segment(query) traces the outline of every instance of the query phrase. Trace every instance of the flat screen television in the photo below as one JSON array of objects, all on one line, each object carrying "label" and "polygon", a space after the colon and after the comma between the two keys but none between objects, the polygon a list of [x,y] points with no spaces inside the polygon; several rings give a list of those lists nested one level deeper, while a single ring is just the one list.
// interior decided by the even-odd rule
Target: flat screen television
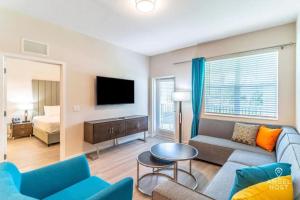
[{"label": "flat screen television", "polygon": [[133,80],[129,80],[113,78],[97,76],[96,80],[97,100],[97,105],[121,104],[130,104],[134,103],[134,82]]}]

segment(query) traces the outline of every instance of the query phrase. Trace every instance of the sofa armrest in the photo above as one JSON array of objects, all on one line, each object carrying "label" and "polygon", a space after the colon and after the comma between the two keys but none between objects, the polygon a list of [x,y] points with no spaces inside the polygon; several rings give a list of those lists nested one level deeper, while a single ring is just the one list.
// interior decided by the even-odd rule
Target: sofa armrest
[{"label": "sofa armrest", "polygon": [[190,189],[184,186],[169,180],[155,187],[155,188],[152,194],[152,200],[210,200],[213,199],[203,194],[201,194]]},{"label": "sofa armrest", "polygon": [[133,196],[133,179],[128,177],[128,178],[123,179],[120,181],[103,190],[102,190],[88,199],[89,200],[132,200]]},{"label": "sofa armrest", "polygon": [[88,164],[86,157],[83,155],[77,157],[54,164],[35,170],[27,172],[22,174],[21,189],[21,193],[28,196],[39,199],[42,199],[48,196],[68,187],[89,177],[90,177],[90,172]]}]

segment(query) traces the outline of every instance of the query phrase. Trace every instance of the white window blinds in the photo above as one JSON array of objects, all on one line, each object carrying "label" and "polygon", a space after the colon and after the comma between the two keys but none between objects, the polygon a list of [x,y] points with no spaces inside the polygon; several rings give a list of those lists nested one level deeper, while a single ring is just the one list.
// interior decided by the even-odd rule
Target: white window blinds
[{"label": "white window blinds", "polygon": [[205,113],[210,114],[229,115],[250,117],[259,118],[264,118],[277,119],[278,113],[278,51],[271,51],[273,52],[256,53],[258,54],[235,57],[211,61],[206,62],[205,75]]}]

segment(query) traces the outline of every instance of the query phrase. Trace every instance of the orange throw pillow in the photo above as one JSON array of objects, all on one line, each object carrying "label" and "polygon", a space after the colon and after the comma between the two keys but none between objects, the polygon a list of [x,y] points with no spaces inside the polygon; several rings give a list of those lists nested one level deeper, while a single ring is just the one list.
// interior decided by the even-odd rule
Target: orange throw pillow
[{"label": "orange throw pillow", "polygon": [[256,142],[257,146],[259,146],[264,149],[270,152],[272,152],[274,148],[277,141],[278,137],[280,134],[282,130],[283,129],[274,129],[268,128],[264,126],[261,126],[257,135]]}]

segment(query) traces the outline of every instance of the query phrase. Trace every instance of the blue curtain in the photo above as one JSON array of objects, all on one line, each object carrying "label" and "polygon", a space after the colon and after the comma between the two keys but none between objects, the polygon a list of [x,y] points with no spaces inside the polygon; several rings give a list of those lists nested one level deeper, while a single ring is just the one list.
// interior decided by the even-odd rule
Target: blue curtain
[{"label": "blue curtain", "polygon": [[205,64],[205,58],[201,57],[202,58],[196,58],[192,60],[192,102],[193,118],[191,132],[191,138],[192,138],[198,135],[199,120],[201,112],[202,101],[202,97],[204,88],[204,84]]}]

